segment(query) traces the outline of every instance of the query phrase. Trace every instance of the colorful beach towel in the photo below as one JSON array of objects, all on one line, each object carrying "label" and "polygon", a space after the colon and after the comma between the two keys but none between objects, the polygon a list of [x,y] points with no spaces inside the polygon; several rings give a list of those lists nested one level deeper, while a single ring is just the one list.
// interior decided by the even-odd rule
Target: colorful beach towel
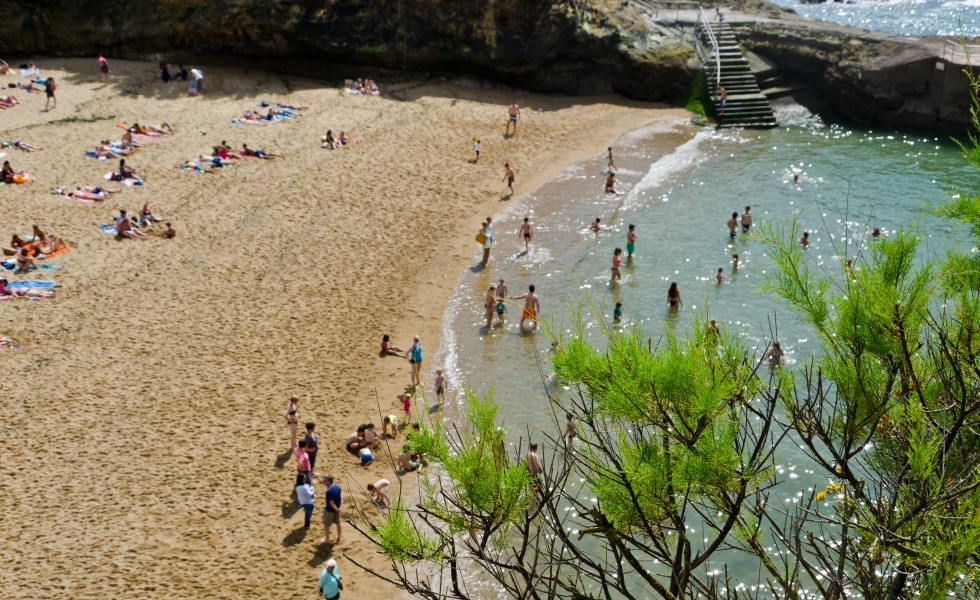
[{"label": "colorful beach towel", "polygon": [[51,289],[55,287],[55,282],[51,280],[19,280],[17,281],[8,282],[7,287],[12,288],[41,289]]},{"label": "colorful beach towel", "polygon": [[[44,272],[49,272],[63,269],[62,265],[58,263],[53,263],[35,262],[34,266],[31,270],[38,270]],[[0,262],[0,267],[1,267],[9,271],[14,271],[17,267],[16,262],[9,260]]]}]

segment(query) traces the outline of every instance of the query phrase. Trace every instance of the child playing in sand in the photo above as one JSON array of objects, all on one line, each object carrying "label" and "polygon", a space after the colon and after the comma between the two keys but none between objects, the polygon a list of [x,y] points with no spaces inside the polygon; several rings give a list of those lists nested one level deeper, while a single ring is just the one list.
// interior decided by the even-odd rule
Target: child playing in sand
[{"label": "child playing in sand", "polygon": [[379,507],[384,508],[390,505],[389,491],[391,483],[388,479],[380,479],[374,483],[367,485],[367,489],[373,500],[377,503]]},{"label": "child playing in sand", "polygon": [[405,393],[402,397],[403,405],[403,409],[406,423],[409,423],[411,420],[411,394]]},{"label": "child playing in sand", "polygon": [[404,350],[401,349],[390,344],[390,337],[388,334],[384,334],[381,344],[381,352],[382,356],[386,356],[390,355],[397,356],[401,358],[405,358]]},{"label": "child playing in sand", "polygon": [[[398,418],[394,415],[388,415],[383,418],[383,427],[382,436],[389,436],[392,438],[396,437],[398,432]],[[390,427],[390,433],[388,432]]]}]

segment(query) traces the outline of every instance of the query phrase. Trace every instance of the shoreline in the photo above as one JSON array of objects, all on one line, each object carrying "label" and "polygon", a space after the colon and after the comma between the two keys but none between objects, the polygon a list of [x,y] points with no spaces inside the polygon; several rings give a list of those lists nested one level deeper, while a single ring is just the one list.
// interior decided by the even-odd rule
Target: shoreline
[{"label": "shoreline", "polygon": [[[348,433],[379,410],[397,412],[395,396],[409,382],[406,360],[377,358],[381,333],[391,333],[397,346],[421,334],[428,361],[439,356],[442,320],[460,273],[474,258],[473,236],[483,218],[501,211],[503,161],[517,170],[517,202],[567,165],[598,153],[619,135],[660,118],[676,119],[687,112],[611,97],[569,98],[423,82],[390,86],[403,100],[350,97],[312,80],[205,65],[205,94],[196,99],[157,80],[150,62],[112,61],[114,83],[99,88],[93,59],[38,59],[42,72],[59,78],[58,108],[43,114],[44,94],[22,97],[22,106],[4,111],[3,134],[46,148],[38,153],[7,152],[15,168],[27,168],[38,183],[0,188],[10,235],[36,224],[66,238],[73,250],[57,257],[66,270],[27,277],[55,279],[60,288],[54,300],[8,302],[5,332],[26,346],[7,353],[9,368],[30,383],[0,404],[8,434],[0,438],[12,474],[5,521],[12,524],[0,552],[14,565],[0,582],[16,598],[59,594],[69,588],[81,595],[111,594],[120,585],[148,598],[250,595],[284,599],[311,590],[327,557],[338,558],[349,594],[366,594],[380,584],[341,559],[348,554],[386,571],[371,545],[345,526],[343,544],[319,547],[321,485],[312,529],[302,534],[302,513],[289,503],[291,458],[283,453],[289,439],[281,415],[290,394],[301,396],[300,421],[316,421],[321,447],[317,470],[337,475],[350,516],[362,521],[378,515],[358,488],[392,473],[383,459],[362,470],[341,444]],[[146,189],[127,189],[101,204],[69,203],[48,193],[53,186],[92,184],[114,166],[83,157],[81,152],[134,120],[144,123],[174,122],[178,133],[149,143],[128,161],[146,177]],[[176,240],[116,241],[89,224],[146,203],[176,224]],[[223,139],[285,154],[279,161],[245,161],[217,175],[184,173],[172,167]],[[230,118],[263,99],[311,106],[300,121],[257,128],[232,127]],[[55,507],[34,503],[37,442],[54,436],[58,443],[48,451],[54,468],[71,476],[57,479]],[[333,152],[319,149],[319,138],[327,128],[350,131],[360,144]],[[506,106],[513,97],[522,104],[522,119],[517,138],[501,141]],[[484,139],[480,164],[468,165],[474,135]],[[42,546],[49,560],[30,561]]]}]

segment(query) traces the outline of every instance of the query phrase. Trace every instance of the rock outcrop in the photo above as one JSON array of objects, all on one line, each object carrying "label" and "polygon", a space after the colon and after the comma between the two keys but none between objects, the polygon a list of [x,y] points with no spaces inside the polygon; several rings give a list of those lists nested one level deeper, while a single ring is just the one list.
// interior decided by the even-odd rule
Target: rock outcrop
[{"label": "rock outcrop", "polygon": [[694,52],[677,38],[637,52],[620,44],[624,36],[600,10],[587,5],[606,1],[528,0],[33,0],[0,0],[0,55],[91,55],[104,51],[109,56],[144,58],[182,51],[196,54],[268,57],[294,57],[422,71],[458,72],[541,91],[572,93],[591,93],[615,90],[629,96],[671,101],[682,95],[693,73],[688,60]]},{"label": "rock outcrop", "polygon": [[[314,60],[324,64],[358,64],[418,71],[460,73],[538,91],[578,94],[614,91],[636,99],[674,102],[689,88],[697,67],[690,42],[691,16],[661,19],[639,4],[642,0],[0,0],[0,56],[91,55],[104,51],[109,57],[144,58],[190,54]],[[968,128],[970,88],[961,66],[941,61],[943,39],[902,38],[802,19],[787,11],[758,0],[730,0],[729,22],[736,25],[742,45],[776,64],[781,74],[811,86],[830,109],[856,122],[958,131]]]}]

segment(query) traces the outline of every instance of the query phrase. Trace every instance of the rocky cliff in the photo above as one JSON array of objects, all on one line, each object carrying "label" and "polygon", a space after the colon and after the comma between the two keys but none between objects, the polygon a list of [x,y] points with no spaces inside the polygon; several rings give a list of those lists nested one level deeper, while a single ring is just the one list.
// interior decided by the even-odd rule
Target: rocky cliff
[{"label": "rocky cliff", "polygon": [[140,58],[179,51],[197,54],[313,58],[323,61],[373,65],[413,70],[461,72],[541,91],[588,93],[614,90],[630,96],[670,101],[682,94],[692,74],[688,62],[693,50],[676,39],[637,52],[620,44],[623,37],[602,12],[581,1],[555,0],[30,0],[0,0],[0,55],[91,55],[104,51],[109,56]]},{"label": "rocky cliff", "polygon": [[[0,56],[106,54],[111,57],[146,58],[179,54],[250,56],[268,58],[302,58],[326,64],[359,64],[419,71],[455,72],[540,91],[577,94],[614,91],[633,98],[672,102],[687,91],[696,69],[691,39],[692,11],[650,9],[646,0],[0,0]],[[900,38],[823,23],[808,22],[760,0],[729,0],[729,20],[740,34],[740,44],[771,60],[783,75],[812,87],[827,107],[852,121],[958,131],[968,128],[969,83],[957,64],[940,64],[943,40]]]}]

